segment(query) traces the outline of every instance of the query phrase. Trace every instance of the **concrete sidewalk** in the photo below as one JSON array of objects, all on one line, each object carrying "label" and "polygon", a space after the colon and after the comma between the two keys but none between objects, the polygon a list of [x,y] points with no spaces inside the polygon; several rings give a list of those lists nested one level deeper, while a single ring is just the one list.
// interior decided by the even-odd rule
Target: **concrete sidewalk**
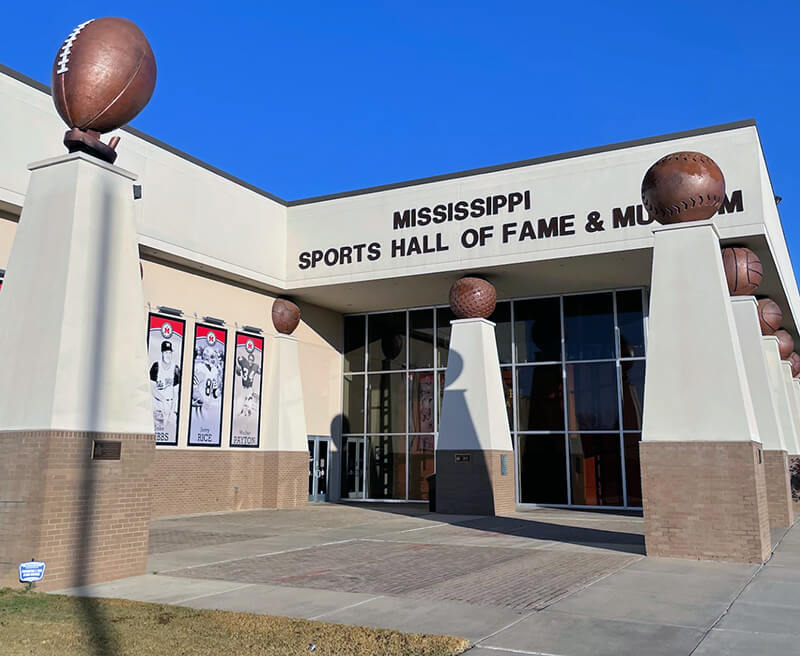
[{"label": "concrete sidewalk", "polygon": [[468,654],[547,654],[558,656],[641,654],[794,654],[800,630],[800,527],[774,535],[780,542],[772,559],[764,566],[643,558],[642,518],[631,515],[541,509],[501,518],[429,514],[422,506],[328,505],[313,506],[301,511],[254,511],[159,519],[152,522],[150,574],[65,592],[210,608],[265,613],[426,633],[443,633],[465,637],[474,644]]}]

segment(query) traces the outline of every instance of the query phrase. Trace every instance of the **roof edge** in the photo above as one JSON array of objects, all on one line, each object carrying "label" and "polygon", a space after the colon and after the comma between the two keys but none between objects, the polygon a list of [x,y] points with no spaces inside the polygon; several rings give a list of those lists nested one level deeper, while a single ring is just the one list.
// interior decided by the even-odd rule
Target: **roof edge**
[{"label": "roof edge", "polygon": [[301,205],[395,189],[495,172],[600,153],[702,135],[739,129],[745,127],[756,127],[756,119],[746,119],[738,121],[700,128],[609,144],[502,164],[476,168],[452,173],[443,174],[365,188],[289,201],[288,206]]}]

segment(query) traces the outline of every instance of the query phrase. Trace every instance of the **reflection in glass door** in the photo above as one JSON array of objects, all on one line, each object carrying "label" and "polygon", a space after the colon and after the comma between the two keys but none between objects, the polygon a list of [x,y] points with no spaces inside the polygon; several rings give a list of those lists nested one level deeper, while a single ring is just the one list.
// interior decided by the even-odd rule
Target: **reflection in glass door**
[{"label": "reflection in glass door", "polygon": [[327,480],[329,463],[330,445],[330,438],[326,437],[315,437],[308,437],[309,461],[309,501],[316,502],[322,502],[326,501],[328,497]]}]

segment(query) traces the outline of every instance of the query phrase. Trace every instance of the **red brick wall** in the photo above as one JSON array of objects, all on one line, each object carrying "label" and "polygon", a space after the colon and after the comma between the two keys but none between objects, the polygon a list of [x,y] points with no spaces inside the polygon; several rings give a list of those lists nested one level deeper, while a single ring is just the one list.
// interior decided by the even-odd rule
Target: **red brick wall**
[{"label": "red brick wall", "polygon": [[[436,510],[443,513],[493,515],[512,513],[515,509],[514,455],[512,451],[480,450],[436,450]],[[501,473],[501,457],[504,453],[507,459],[507,472],[504,477]],[[471,459],[467,462],[455,462],[455,454],[468,454]]]},{"label": "red brick wall", "polygon": [[[39,588],[49,590],[85,583],[99,582],[144,573],[146,564],[151,501],[151,467],[155,446],[154,435],[118,434],[54,431],[9,431],[0,434],[0,535],[0,586],[16,584],[18,563],[31,558],[45,561],[47,566],[45,577]],[[91,451],[93,439],[121,441],[121,458],[117,461],[91,460]]]},{"label": "red brick wall", "polygon": [[306,506],[308,502],[309,459],[308,452],[264,452],[264,501],[265,507],[283,508],[296,508]]},{"label": "red brick wall", "polygon": [[763,450],[770,527],[787,527],[793,525],[794,517],[787,452],[774,450]]},{"label": "red brick wall", "polygon": [[749,562],[764,562],[771,551],[764,465],[758,462],[761,445],[755,442],[652,442],[642,441],[640,447],[645,533],[647,554],[653,556]]}]

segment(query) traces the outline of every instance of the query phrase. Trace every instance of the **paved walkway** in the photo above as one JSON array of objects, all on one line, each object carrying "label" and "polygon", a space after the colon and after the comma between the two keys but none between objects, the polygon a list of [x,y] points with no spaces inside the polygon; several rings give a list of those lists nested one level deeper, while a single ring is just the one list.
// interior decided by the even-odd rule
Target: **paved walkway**
[{"label": "paved walkway", "polygon": [[443,633],[466,637],[474,644],[469,656],[532,654],[560,656],[760,654],[795,653],[800,639],[800,527],[774,533],[780,544],[766,566],[643,558],[642,518],[632,515],[542,509],[501,518],[429,514],[424,506],[327,504],[296,511],[265,510],[166,518],[152,521],[148,574],[68,592],[208,608],[257,612],[426,633]]}]

